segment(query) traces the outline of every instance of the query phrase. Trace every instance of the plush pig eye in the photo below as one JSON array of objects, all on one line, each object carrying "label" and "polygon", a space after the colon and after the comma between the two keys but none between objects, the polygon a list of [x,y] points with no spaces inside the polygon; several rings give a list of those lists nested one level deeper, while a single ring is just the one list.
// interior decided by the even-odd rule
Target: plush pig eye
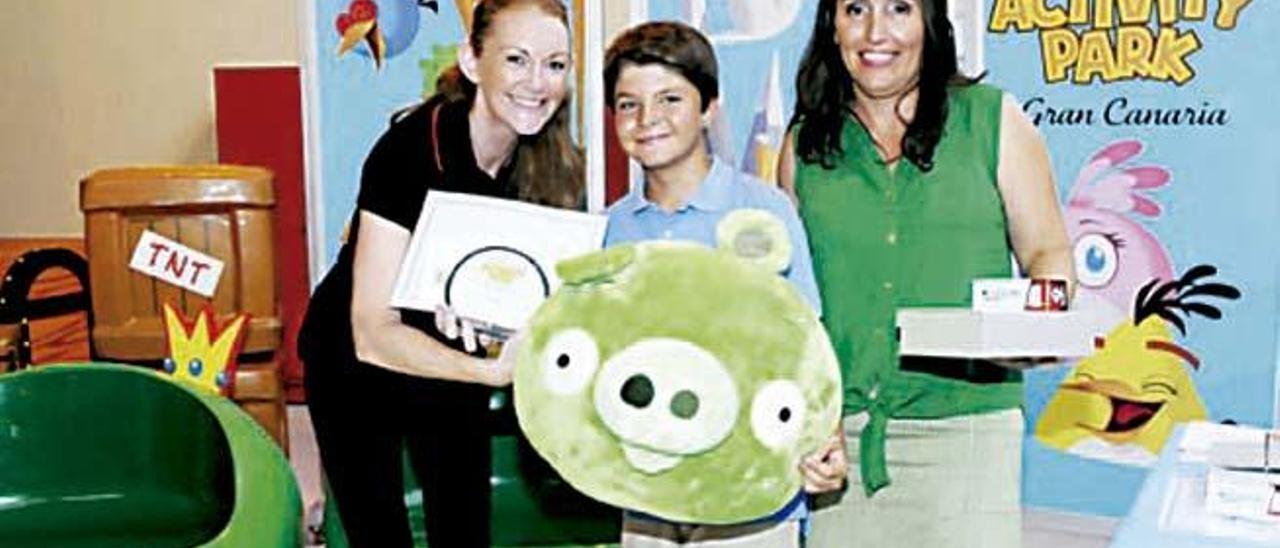
[{"label": "plush pig eye", "polygon": [[772,449],[782,449],[795,442],[801,431],[805,420],[806,402],[800,389],[793,381],[772,381],[761,387],[753,398],[751,410],[751,424],[754,435],[764,445]]},{"label": "plush pig eye", "polygon": [[556,333],[543,349],[541,357],[541,366],[544,385],[552,392],[559,395],[571,395],[579,393],[592,379],[599,363],[599,353],[598,348],[592,336],[582,329],[572,328]]}]

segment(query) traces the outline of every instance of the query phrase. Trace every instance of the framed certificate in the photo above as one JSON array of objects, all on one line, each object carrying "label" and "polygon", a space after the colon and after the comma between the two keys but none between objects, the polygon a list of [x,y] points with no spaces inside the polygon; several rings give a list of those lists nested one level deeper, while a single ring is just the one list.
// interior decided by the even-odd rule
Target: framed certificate
[{"label": "framed certificate", "polygon": [[448,305],[460,316],[477,322],[478,328],[500,337],[523,326],[529,315],[561,284],[553,266],[560,260],[601,249],[606,223],[604,216],[535,205],[516,201],[472,195],[429,191],[395,284],[391,302],[392,307],[431,311],[439,305]]}]

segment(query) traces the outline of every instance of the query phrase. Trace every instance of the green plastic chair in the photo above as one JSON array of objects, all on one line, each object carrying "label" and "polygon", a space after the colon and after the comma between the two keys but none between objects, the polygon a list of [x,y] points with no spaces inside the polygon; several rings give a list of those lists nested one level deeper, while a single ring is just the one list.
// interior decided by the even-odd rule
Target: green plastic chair
[{"label": "green plastic chair", "polygon": [[51,365],[0,376],[0,547],[135,547],[294,547],[302,545],[300,494],[286,458],[264,431],[230,401],[174,383],[147,369],[110,364]]}]

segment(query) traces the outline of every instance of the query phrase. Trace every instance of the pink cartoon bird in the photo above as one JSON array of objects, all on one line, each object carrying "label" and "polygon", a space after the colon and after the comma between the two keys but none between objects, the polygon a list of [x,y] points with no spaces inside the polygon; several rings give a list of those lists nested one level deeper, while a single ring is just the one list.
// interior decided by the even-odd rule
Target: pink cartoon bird
[{"label": "pink cartoon bird", "polygon": [[1161,206],[1145,194],[1170,182],[1170,172],[1163,167],[1139,164],[1136,159],[1144,147],[1138,140],[1123,140],[1109,144],[1096,153],[1081,169],[1071,190],[1065,212],[1065,220],[1072,245],[1079,288],[1076,297],[1077,305],[1106,311],[1118,320],[1126,316],[1140,287],[1154,279],[1165,281],[1173,279],[1173,269],[1167,252],[1161,242],[1135,219],[1141,218],[1156,219],[1161,213]]}]

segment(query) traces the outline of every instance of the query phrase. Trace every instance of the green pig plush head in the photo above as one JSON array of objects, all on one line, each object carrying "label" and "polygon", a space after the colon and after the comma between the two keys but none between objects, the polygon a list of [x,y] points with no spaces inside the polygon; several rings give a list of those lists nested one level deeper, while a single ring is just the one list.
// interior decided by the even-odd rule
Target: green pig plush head
[{"label": "green pig plush head", "polygon": [[791,254],[785,228],[770,214],[757,210],[737,210],[718,225],[718,250],[690,243],[650,242],[619,246],[557,264],[564,285],[538,309],[516,347],[515,402],[520,425],[537,451],[574,487],[600,501],[677,521],[716,524],[741,522],[769,515],[784,506],[803,487],[798,462],[835,431],[840,409],[839,373],[834,353],[813,309],[779,273]]}]

